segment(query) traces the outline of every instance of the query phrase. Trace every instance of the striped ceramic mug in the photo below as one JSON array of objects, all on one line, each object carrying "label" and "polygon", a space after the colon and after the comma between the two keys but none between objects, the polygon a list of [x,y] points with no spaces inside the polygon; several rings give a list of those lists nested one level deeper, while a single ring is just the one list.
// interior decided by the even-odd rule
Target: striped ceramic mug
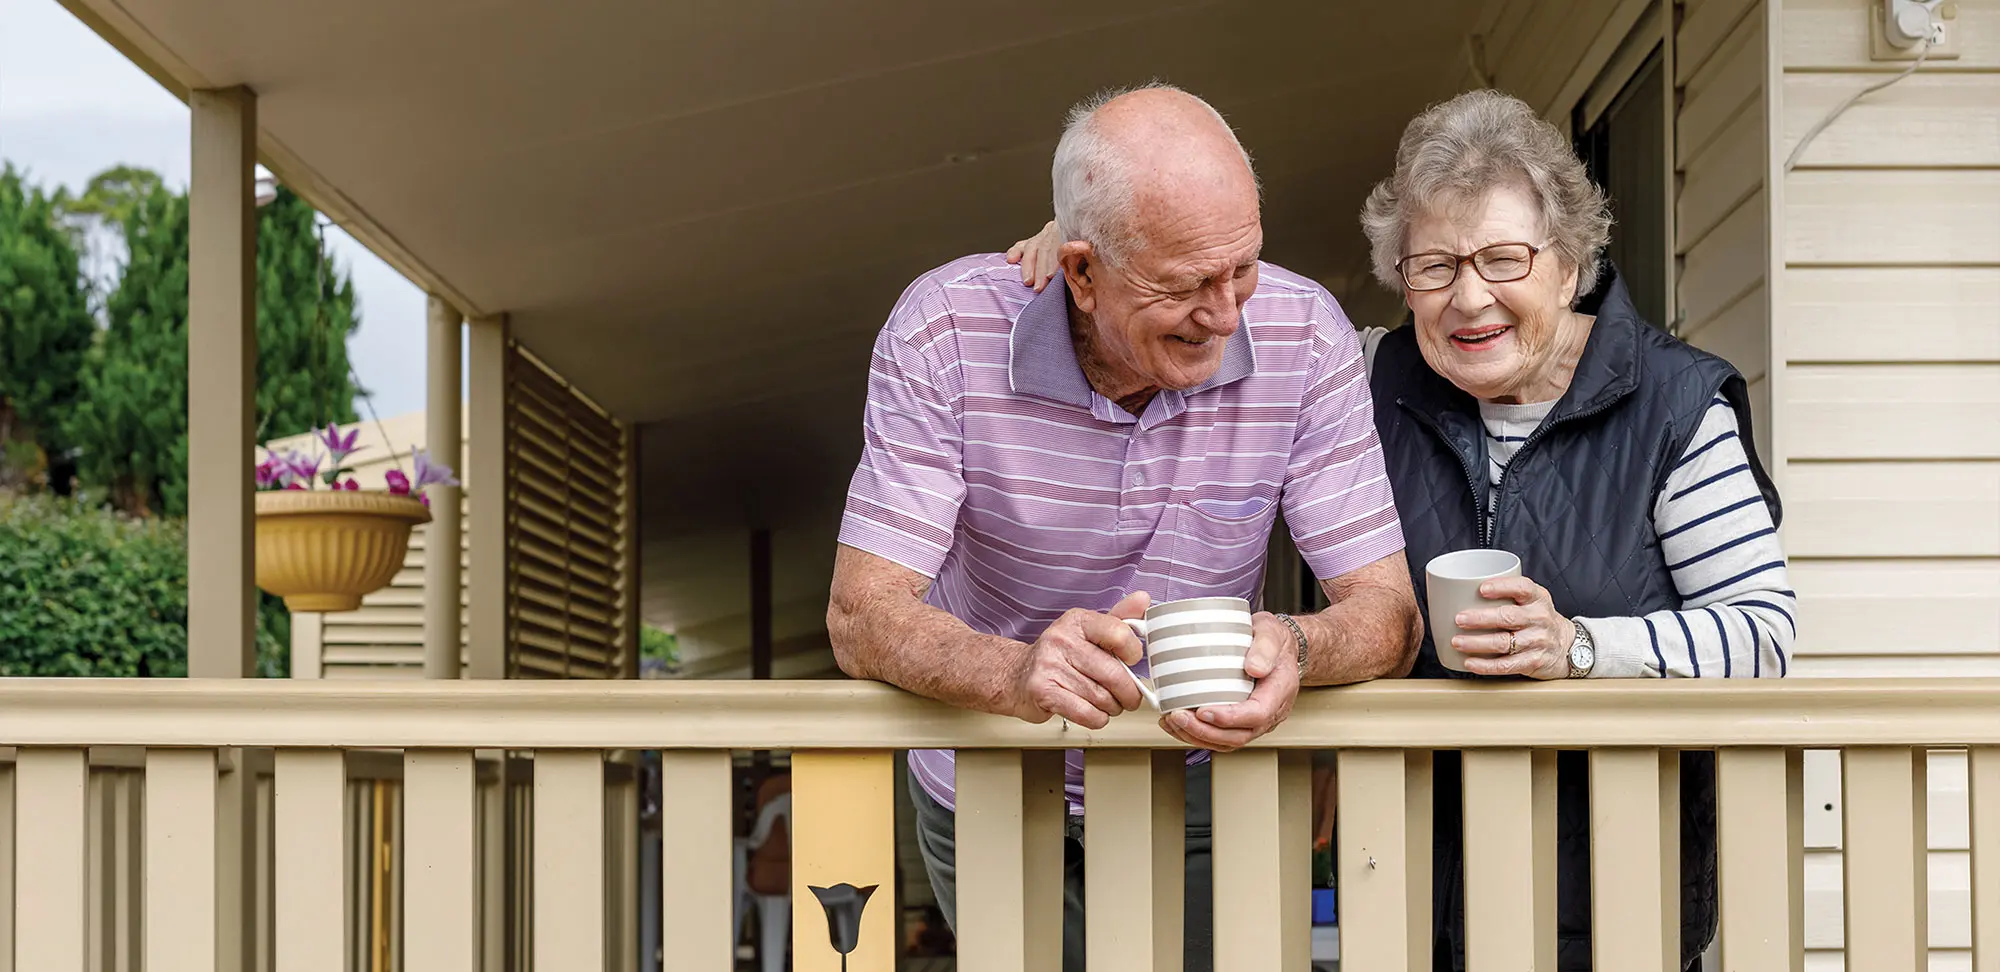
[{"label": "striped ceramic mug", "polygon": [[1123,619],[1146,643],[1151,683],[1128,669],[1146,699],[1162,712],[1243,701],[1252,693],[1253,682],[1244,672],[1245,658],[1252,643],[1252,617],[1247,599],[1232,597],[1203,597],[1154,604],[1142,619]]}]

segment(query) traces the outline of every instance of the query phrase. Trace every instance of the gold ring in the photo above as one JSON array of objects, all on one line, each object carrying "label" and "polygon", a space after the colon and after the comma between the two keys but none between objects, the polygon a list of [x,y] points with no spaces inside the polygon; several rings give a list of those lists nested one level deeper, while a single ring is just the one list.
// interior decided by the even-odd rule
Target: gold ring
[{"label": "gold ring", "polygon": [[1516,639],[1516,633],[1510,631],[1509,636],[1509,648],[1507,654],[1511,655],[1517,653],[1519,649]]}]

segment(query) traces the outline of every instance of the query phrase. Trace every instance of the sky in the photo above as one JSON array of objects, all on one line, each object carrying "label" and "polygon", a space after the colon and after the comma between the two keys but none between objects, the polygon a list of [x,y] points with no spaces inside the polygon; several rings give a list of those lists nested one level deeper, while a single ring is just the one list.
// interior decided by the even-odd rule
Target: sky
[{"label": "sky", "polygon": [[[49,191],[59,184],[78,192],[91,176],[114,165],[128,164],[160,171],[168,183],[184,190],[190,173],[188,108],[53,0],[0,0],[0,158]],[[325,240],[337,266],[352,277],[362,325],[349,342],[350,359],[378,414],[384,419],[425,407],[426,301],[422,291],[338,228],[328,228]],[[358,400],[357,409],[365,420],[369,410]],[[111,274],[110,267],[98,266],[98,274]]]}]

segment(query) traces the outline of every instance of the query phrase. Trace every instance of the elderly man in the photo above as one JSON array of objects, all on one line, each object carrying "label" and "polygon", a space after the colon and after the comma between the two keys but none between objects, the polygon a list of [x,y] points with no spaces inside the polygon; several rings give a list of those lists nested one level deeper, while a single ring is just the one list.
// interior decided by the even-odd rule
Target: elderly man
[{"label": "elderly man", "polygon": [[[1421,632],[1354,331],[1329,295],[1310,281],[1259,261],[1262,238],[1257,180],[1234,133],[1209,105],[1178,89],[1156,86],[1090,100],[1072,111],[1052,164],[1055,212],[1064,233],[1061,281],[1036,295],[999,254],[969,257],[924,274],[904,293],[874,345],[862,456],[848,496],[827,621],[843,670],[967,708],[1041,722],[1055,716],[1094,730],[1143,701],[1123,666],[1141,660],[1142,644],[1119,619],[1141,616],[1150,600],[1227,595],[1256,599],[1270,532],[1279,510],[1332,606],[1297,618],[1257,613],[1247,670],[1257,683],[1248,701],[1171,713],[1162,728],[1188,745],[1186,969],[1211,967],[1208,750],[1235,750],[1287,717],[1300,687],[1406,674]],[[921,850],[947,921],[956,924],[952,754],[922,750],[909,755]],[[1069,753],[1064,968],[1082,968],[1082,756]]]}]

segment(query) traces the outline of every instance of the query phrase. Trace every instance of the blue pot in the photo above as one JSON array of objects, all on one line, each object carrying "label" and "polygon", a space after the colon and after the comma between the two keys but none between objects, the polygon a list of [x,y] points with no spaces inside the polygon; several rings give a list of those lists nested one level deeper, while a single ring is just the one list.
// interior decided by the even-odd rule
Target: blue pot
[{"label": "blue pot", "polygon": [[1336,925],[1335,905],[1336,901],[1336,891],[1332,889],[1312,889],[1312,913],[1311,924],[1316,925]]}]

